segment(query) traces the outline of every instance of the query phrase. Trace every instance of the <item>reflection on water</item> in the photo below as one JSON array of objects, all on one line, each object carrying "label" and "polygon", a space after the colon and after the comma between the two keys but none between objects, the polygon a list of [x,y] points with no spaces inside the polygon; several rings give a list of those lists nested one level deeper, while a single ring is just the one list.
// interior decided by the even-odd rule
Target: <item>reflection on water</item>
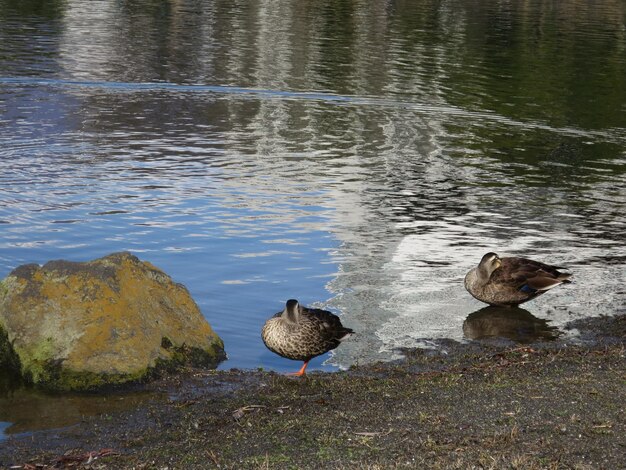
[{"label": "reflection on water", "polygon": [[6,435],[70,426],[79,422],[86,417],[113,413],[135,409],[140,405],[158,398],[155,394],[142,393],[118,395],[49,395],[29,389],[21,389],[16,391],[10,397],[0,397],[0,426],[3,421],[5,425],[0,436],[0,441]]},{"label": "reflection on water", "polygon": [[134,409],[138,406],[164,397],[154,393],[141,392],[111,393],[106,395],[90,394],[57,394],[45,393],[20,384],[16,378],[0,374],[0,442],[9,435],[68,426],[78,423],[86,417],[117,412]]},{"label": "reflection on water", "polygon": [[[462,278],[486,251],[525,256],[570,268],[574,282],[534,300],[527,308],[556,327],[583,316],[614,313],[624,305],[623,279],[626,194],[626,131],[622,122],[626,96],[626,60],[622,2],[472,2],[315,2],[107,2],[94,9],[90,1],[37,1],[0,3],[0,278],[19,264],[62,258],[83,261],[126,249],[156,264],[186,286],[225,343],[229,358],[221,367],[292,369],[293,365],[264,349],[259,333],[263,322],[290,298],[336,311],[360,334],[336,350],[330,362],[338,366],[393,357],[393,350],[427,344],[430,338],[462,339],[461,324],[479,305],[463,288]],[[333,368],[318,358],[310,368]]]},{"label": "reflection on water", "polygon": [[463,332],[466,338],[476,340],[496,337],[509,339],[521,343],[529,343],[538,341],[555,340],[560,334],[556,327],[549,325],[549,321],[535,317],[527,310],[520,308],[508,308],[489,306],[469,314],[463,323]]}]

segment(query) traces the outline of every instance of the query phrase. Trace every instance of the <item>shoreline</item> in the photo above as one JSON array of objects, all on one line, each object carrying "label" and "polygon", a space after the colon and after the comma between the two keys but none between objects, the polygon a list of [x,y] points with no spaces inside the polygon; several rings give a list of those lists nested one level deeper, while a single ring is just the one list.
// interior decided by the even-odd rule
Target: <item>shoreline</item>
[{"label": "shoreline", "polygon": [[444,353],[425,350],[405,351],[406,358],[398,362],[370,364],[332,373],[315,372],[302,379],[261,371],[187,369],[141,386],[141,390],[161,395],[166,398],[149,400],[127,410],[84,418],[80,423],[65,428],[34,432],[26,436],[10,436],[0,443],[0,468],[44,468],[76,466],[83,468],[442,468],[621,468],[626,444],[626,314],[575,321],[570,326],[582,332],[579,344],[559,340],[525,345],[487,341],[466,343],[444,342]]}]

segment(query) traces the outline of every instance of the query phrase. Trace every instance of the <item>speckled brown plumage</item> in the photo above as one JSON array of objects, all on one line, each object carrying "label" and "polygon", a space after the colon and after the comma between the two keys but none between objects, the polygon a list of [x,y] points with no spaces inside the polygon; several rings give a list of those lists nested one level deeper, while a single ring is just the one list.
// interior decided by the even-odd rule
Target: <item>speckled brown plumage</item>
[{"label": "speckled brown plumage", "polygon": [[268,349],[283,357],[290,359],[304,361],[305,363],[299,375],[303,374],[310,359],[325,353],[337,347],[342,341],[353,333],[352,329],[343,327],[338,316],[324,310],[307,308],[299,305],[296,300],[292,299],[287,302],[285,309],[277,313],[266,322],[262,330],[262,339]]},{"label": "speckled brown plumage", "polygon": [[511,257],[500,258],[496,253],[486,253],[477,267],[469,271],[465,278],[465,287],[472,296],[481,301],[491,305],[508,306],[518,305],[539,296],[548,290],[561,284],[570,282],[568,279],[572,274],[561,273],[558,266],[553,266],[525,258]]}]

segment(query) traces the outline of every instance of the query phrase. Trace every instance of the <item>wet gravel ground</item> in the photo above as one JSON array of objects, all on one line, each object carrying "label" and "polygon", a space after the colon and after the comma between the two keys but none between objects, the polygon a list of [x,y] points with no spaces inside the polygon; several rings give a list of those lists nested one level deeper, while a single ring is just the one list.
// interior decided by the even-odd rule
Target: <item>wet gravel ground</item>
[{"label": "wet gravel ground", "polygon": [[347,468],[380,469],[403,468],[626,469],[626,314],[578,321],[568,326],[581,331],[580,340],[519,345],[511,342],[491,341],[463,344],[442,341],[440,352],[422,350],[406,351],[406,359],[398,362],[362,366],[338,373],[313,373],[301,379],[260,371],[207,371],[190,369],[176,375],[163,377],[142,387],[160,397],[129,410],[86,418],[75,426],[9,438],[0,444],[0,467],[5,468],[216,468]]}]

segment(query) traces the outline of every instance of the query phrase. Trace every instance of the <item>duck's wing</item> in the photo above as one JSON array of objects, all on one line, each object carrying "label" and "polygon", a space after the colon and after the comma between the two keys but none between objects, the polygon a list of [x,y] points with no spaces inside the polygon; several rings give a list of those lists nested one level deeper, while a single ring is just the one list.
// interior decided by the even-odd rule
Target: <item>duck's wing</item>
[{"label": "duck's wing", "polygon": [[324,337],[331,338],[341,341],[353,333],[352,329],[343,326],[339,317],[328,311],[320,309],[304,308],[302,312],[310,322],[315,323]]},{"label": "duck's wing", "polygon": [[492,281],[510,285],[522,290],[535,291],[545,291],[562,283],[567,282],[571,274],[566,273],[562,273],[558,270],[565,268],[549,265],[536,261],[524,258],[510,257],[510,258],[501,258],[502,266],[492,274]]}]

